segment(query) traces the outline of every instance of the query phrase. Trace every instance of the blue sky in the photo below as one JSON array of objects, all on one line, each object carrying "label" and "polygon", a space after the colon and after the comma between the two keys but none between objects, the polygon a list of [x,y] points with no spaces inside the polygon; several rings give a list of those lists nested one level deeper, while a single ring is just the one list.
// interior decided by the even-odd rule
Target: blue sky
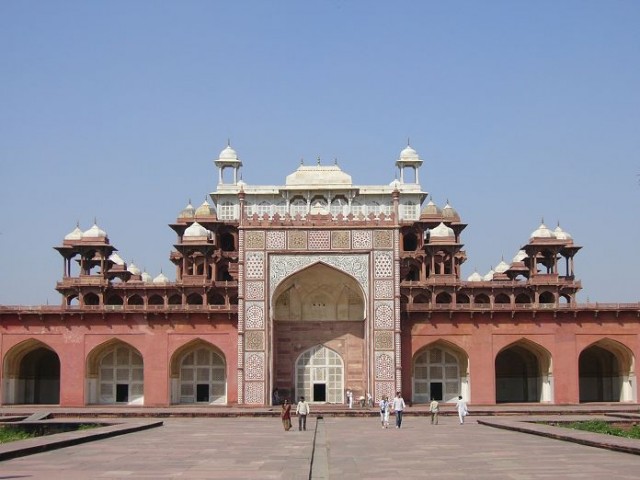
[{"label": "blue sky", "polygon": [[162,270],[172,279],[175,271],[168,258],[176,236],[168,226],[190,199],[197,205],[216,187],[217,173],[212,163],[229,138],[244,163],[243,178],[247,183],[282,184],[302,158],[340,164],[358,184],[386,184],[395,178],[394,162],[408,138],[424,160],[420,181],[441,207],[448,199],[469,225],[462,236],[469,259],[462,270],[465,278],[476,269],[483,274],[504,257],[508,262],[543,220],[552,228],[559,222],[584,249],[576,256],[576,275],[584,282],[579,301],[630,302],[639,301],[640,239],[640,2],[634,1],[263,1],[1,1],[0,8],[0,304],[57,304],[61,300],[54,288],[63,271],[63,260],[53,249],[77,223],[87,230],[96,218],[122,256],[155,275]]}]

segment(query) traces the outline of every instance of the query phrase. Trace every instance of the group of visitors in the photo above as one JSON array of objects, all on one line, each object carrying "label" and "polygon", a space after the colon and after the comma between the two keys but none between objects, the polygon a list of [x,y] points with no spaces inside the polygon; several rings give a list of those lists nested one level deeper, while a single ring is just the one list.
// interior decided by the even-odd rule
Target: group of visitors
[{"label": "group of visitors", "polygon": [[[389,400],[388,396],[384,395],[379,402],[381,425],[383,429],[389,428],[389,418],[391,413],[395,413],[395,425],[397,429],[401,429],[403,417],[403,411],[407,407],[400,391],[399,390],[393,400]],[[305,397],[301,396],[299,401],[296,406],[296,414],[298,417],[298,431],[306,431],[306,422],[307,416],[310,412],[309,404],[305,401]],[[282,404],[281,417],[285,431],[289,431],[292,427],[291,418],[291,412],[292,406],[286,398]],[[467,405],[462,396],[458,396],[456,407],[460,425],[464,424],[464,418],[469,414]],[[438,425],[439,410],[439,402],[433,397],[429,409],[432,424]],[[352,404],[349,400],[351,396],[347,394],[349,408],[352,408]]]}]

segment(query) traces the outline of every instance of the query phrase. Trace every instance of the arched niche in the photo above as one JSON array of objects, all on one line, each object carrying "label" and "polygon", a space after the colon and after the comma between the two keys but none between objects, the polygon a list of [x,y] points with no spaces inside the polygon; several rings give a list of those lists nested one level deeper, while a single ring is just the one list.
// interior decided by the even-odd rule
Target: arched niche
[{"label": "arched niche", "polygon": [[58,404],[60,396],[60,371],[61,367],[58,355],[50,346],[38,340],[30,339],[18,344],[8,350],[4,358],[3,385],[3,404]]},{"label": "arched niche", "polygon": [[632,351],[620,342],[607,338],[603,338],[582,350],[579,356],[579,402],[633,402],[636,396],[635,387],[635,360]]},{"label": "arched niche", "polygon": [[469,357],[463,349],[450,342],[439,340],[422,348],[414,355],[412,363],[413,403],[429,403],[433,397],[438,401],[449,402],[455,402],[460,394],[466,399],[470,399],[469,370]]},{"label": "arched niche", "polygon": [[144,367],[142,355],[136,348],[124,341],[117,338],[113,338],[93,348],[86,358],[86,404],[117,404],[140,405],[144,404]]},{"label": "arched niche", "polygon": [[495,357],[496,403],[551,402],[553,397],[552,388],[552,363],[550,353],[542,346],[527,339],[522,339],[505,347]]},{"label": "arched niche", "polygon": [[201,339],[194,339],[178,348],[173,354],[170,361],[171,399],[171,404],[227,404],[227,381],[226,360],[223,352],[214,345]]}]

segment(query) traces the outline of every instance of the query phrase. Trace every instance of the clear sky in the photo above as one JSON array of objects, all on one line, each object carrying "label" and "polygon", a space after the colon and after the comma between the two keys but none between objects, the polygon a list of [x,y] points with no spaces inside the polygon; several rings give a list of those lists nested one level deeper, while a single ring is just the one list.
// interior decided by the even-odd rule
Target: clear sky
[{"label": "clear sky", "polygon": [[554,228],[558,222],[583,248],[576,258],[575,271],[584,284],[579,301],[632,302],[640,301],[640,215],[640,1],[570,1],[194,1],[57,1],[1,0],[0,13],[0,304],[58,304],[61,298],[53,288],[64,272],[62,259],[54,249],[79,221],[83,230],[90,228],[95,217],[123,258],[156,275],[162,270],[172,279],[176,276],[168,258],[176,236],[168,226],[190,199],[198,206],[217,185],[217,171],[212,163],[229,139],[243,161],[243,181],[252,184],[281,184],[303,159],[331,164],[335,158],[356,184],[387,184],[395,178],[395,161],[408,139],[424,160],[420,178],[423,187],[441,207],[448,199],[468,225],[462,237],[468,257],[462,274],[485,273],[503,258],[508,262],[542,221]]}]

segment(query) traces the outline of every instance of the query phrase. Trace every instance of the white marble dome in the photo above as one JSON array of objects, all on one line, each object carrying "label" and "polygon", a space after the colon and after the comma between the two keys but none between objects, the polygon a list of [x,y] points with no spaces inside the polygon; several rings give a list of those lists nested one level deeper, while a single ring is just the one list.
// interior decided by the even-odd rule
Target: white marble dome
[{"label": "white marble dome", "polygon": [[81,240],[83,235],[83,233],[79,226],[76,226],[74,230],[66,235],[63,239],[69,241]]},{"label": "white marble dome", "polygon": [[510,269],[510,267],[511,266],[502,260],[495,268],[495,273],[503,273]]},{"label": "white marble dome", "polygon": [[144,271],[141,275],[141,280],[146,283],[152,283],[153,280],[151,276],[148,272]]},{"label": "white marble dome", "polygon": [[125,264],[124,260],[116,253],[118,252],[113,252],[108,258],[108,260],[112,261],[115,264],[120,266],[124,266]]},{"label": "white marble dome", "polygon": [[431,199],[424,207],[422,210],[422,214],[425,215],[442,215],[442,211]]},{"label": "white marble dome", "polygon": [[195,209],[191,203],[190,201],[187,206],[180,212],[179,217],[180,218],[192,218],[195,214]]},{"label": "white marble dome", "polygon": [[553,232],[556,238],[560,240],[570,240],[573,238],[572,237],[569,233],[565,231],[558,225],[554,231],[555,232]]},{"label": "white marble dome", "polygon": [[528,258],[528,254],[523,250],[519,250],[515,256],[513,257],[512,262],[515,263],[521,262],[525,259]]},{"label": "white marble dome", "polygon": [[555,238],[555,236],[553,232],[543,223],[541,223],[539,227],[531,234],[530,238]]},{"label": "white marble dome", "polygon": [[192,223],[184,232],[183,237],[187,238],[194,237],[208,237],[209,233],[207,229],[197,222]]},{"label": "white marble dome", "polygon": [[211,216],[213,215],[215,211],[214,210],[209,203],[205,200],[195,211],[195,215],[196,217],[205,216]]},{"label": "white marble dome", "polygon": [[467,279],[467,281],[472,282],[476,282],[483,281],[483,277],[477,272],[472,273]]},{"label": "white marble dome", "polygon": [[166,276],[161,272],[161,273],[154,278],[153,279],[153,283],[156,284],[164,284],[169,282],[169,278]]},{"label": "white marble dome", "polygon": [[96,223],[93,226],[82,234],[82,238],[104,238],[107,236],[106,232],[98,227]]},{"label": "white marble dome", "polygon": [[455,236],[454,230],[446,225],[442,221],[439,225],[430,231],[430,238],[446,238]]},{"label": "white marble dome", "polygon": [[228,145],[220,152],[219,157],[220,160],[228,160],[237,161],[238,159],[238,155],[236,151],[229,145]]},{"label": "white marble dome", "polygon": [[129,264],[131,265],[128,265],[127,271],[134,275],[140,275],[141,273],[140,269],[133,263]]},{"label": "white marble dome", "polygon": [[494,273],[495,273],[493,269],[491,269],[488,273],[483,276],[483,280],[485,281],[489,281],[493,280]]}]

